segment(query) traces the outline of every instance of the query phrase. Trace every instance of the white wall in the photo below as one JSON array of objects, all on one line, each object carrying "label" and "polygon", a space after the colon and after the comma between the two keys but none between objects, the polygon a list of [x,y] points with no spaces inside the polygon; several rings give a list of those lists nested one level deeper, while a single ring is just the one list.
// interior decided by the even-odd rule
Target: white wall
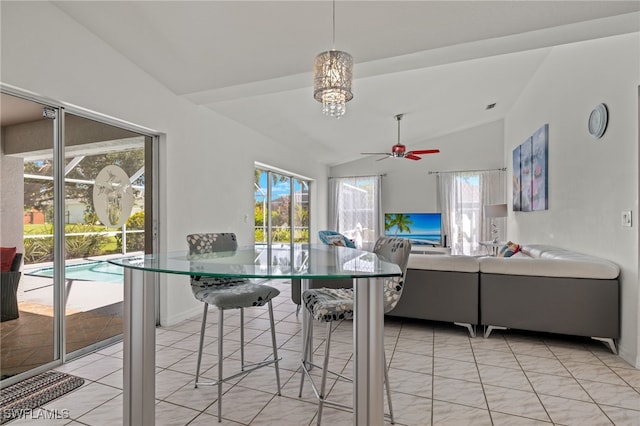
[{"label": "white wall", "polygon": [[[311,221],[312,233],[326,224],[326,185],[327,169],[301,153],[286,151],[277,143],[207,109],[196,106],[176,96],[159,83],[48,2],[2,2],[1,17],[1,82],[54,100],[68,103],[162,133],[160,156],[160,229],[162,250],[185,249],[187,233],[209,231],[236,232],[241,244],[253,243],[253,174],[254,160],[317,179],[313,185]],[[187,277],[163,275],[161,279],[161,322],[172,323],[202,310],[191,294]],[[249,218],[248,224],[243,220],[246,214]]]},{"label": "white wall", "polygon": [[418,145],[406,142],[408,149],[441,149],[439,154],[422,155],[422,160],[416,161],[404,159],[387,159],[377,162],[378,156],[371,156],[352,162],[330,168],[330,176],[335,177],[371,175],[385,174],[382,183],[382,205],[383,213],[402,212],[437,212],[437,175],[427,173],[431,171],[442,171],[488,169],[505,167],[504,158],[504,126],[501,120],[437,138],[427,139]]},{"label": "white wall", "polygon": [[[549,210],[536,212],[509,212],[508,233],[513,241],[550,244],[610,259],[621,266],[621,338],[619,343],[621,356],[633,365],[640,366],[638,359],[638,221],[630,228],[621,227],[621,211],[632,210],[635,218],[639,218],[638,203],[638,87],[640,83],[640,35],[627,35],[555,47],[505,119],[505,160],[509,167],[508,174],[512,174],[511,151],[543,124],[549,123]],[[601,102],[607,103],[610,115],[609,127],[601,140],[593,140],[587,132],[587,121],[591,110]]]},{"label": "white wall", "polygon": [[[507,177],[512,173],[511,155],[513,148],[521,143],[543,124],[549,123],[549,210],[541,212],[510,212],[507,235],[514,241],[551,244],[611,259],[621,266],[621,338],[619,342],[621,356],[632,364],[638,366],[638,306],[640,302],[638,288],[638,226],[621,228],[621,210],[633,210],[634,218],[640,218],[638,206],[638,88],[640,82],[640,40],[637,34],[555,47],[507,116],[504,122],[493,123],[421,143],[419,147],[440,148],[442,152],[415,162],[389,159],[377,163],[372,157],[330,168],[330,176],[387,174],[383,181],[383,211],[437,211],[435,175],[428,175],[428,171],[478,169],[508,166]],[[611,118],[606,135],[596,142],[587,133],[587,120],[590,112],[600,101],[608,104]],[[507,184],[507,201],[511,204],[511,186]]]},{"label": "white wall", "polygon": [[2,183],[2,189],[0,192],[0,245],[4,247],[17,247],[17,252],[24,253],[23,236],[23,220],[24,180],[22,179],[24,167],[22,159],[6,156],[0,152],[0,180]]}]

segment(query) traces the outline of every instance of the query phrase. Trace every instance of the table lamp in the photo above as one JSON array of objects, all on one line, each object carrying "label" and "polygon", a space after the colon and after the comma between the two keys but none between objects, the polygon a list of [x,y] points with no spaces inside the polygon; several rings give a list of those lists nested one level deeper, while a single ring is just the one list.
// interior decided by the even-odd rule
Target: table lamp
[{"label": "table lamp", "polygon": [[484,211],[485,217],[491,218],[491,225],[492,229],[493,243],[498,243],[498,230],[494,220],[496,218],[500,218],[507,217],[508,213],[507,204],[494,204],[492,205],[484,205]]}]

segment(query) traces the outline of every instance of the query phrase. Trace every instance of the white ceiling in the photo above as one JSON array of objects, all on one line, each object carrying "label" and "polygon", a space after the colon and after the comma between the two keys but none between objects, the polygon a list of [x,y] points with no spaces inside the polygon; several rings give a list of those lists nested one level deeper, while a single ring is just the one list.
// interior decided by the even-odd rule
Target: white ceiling
[{"label": "white ceiling", "polygon": [[[640,30],[640,1],[336,1],[336,48],[354,56],[354,99],[347,104],[347,114],[339,120],[323,116],[312,94],[312,68],[315,54],[332,48],[332,2],[326,1],[54,1],[56,6],[143,69],[177,95],[222,114],[293,149],[303,149],[323,163],[333,165],[361,158],[360,152],[387,151],[397,140],[396,114],[405,113],[402,123],[402,141],[410,149],[443,148],[430,145],[428,139],[503,118],[553,46]],[[496,102],[496,108],[485,111],[486,105]]]}]

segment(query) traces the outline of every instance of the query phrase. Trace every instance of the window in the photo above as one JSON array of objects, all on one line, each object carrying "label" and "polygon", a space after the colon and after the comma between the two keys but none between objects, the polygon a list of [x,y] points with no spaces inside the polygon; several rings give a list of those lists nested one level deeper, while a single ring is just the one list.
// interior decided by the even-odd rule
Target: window
[{"label": "window", "polygon": [[362,177],[330,178],[329,183],[329,227],[355,241],[357,248],[371,250],[380,233],[380,186],[381,176],[363,176]]},{"label": "window", "polygon": [[[490,240],[490,220],[484,220],[483,209],[485,205],[495,204],[503,202],[504,196],[505,179],[503,170],[495,171],[439,173],[438,178],[439,203],[442,214],[442,222],[443,234],[447,239],[447,245],[451,247],[452,254],[478,255],[486,253],[486,248],[479,246],[480,241]],[[497,224],[499,228],[503,228],[502,224]]]},{"label": "window", "polygon": [[255,169],[254,194],[255,203],[254,212],[254,221],[255,227],[254,238],[255,244],[289,244],[305,242],[309,242],[309,180],[290,175],[285,172],[270,170],[262,166]]}]

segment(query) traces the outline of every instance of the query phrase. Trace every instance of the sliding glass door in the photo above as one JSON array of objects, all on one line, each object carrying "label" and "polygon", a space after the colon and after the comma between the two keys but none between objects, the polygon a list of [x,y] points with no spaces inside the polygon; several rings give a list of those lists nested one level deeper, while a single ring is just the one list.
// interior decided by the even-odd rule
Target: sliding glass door
[{"label": "sliding glass door", "polygon": [[54,202],[54,170],[58,166],[53,154],[58,134],[58,110],[49,106],[5,94],[0,94],[0,122],[2,131],[0,161],[0,245],[3,249],[3,262],[12,260],[11,252],[14,247],[19,258],[18,272],[2,269],[0,284],[2,288],[0,312],[3,316],[0,325],[0,367],[2,380],[43,366],[60,359],[59,340],[59,312],[56,308],[57,294],[53,285],[53,276],[44,278],[25,275],[24,266],[42,258],[54,259],[54,233],[56,229]]},{"label": "sliding glass door", "polygon": [[146,209],[145,202],[146,185],[145,164],[145,147],[150,147],[150,137],[114,126],[68,113],[65,116],[65,191],[64,209],[65,243],[65,281],[64,304],[66,333],[65,346],[67,354],[89,350],[99,343],[112,340],[122,334],[123,318],[123,271],[105,261],[110,258],[144,251],[145,233],[144,226]]},{"label": "sliding glass door", "polygon": [[296,243],[309,242],[309,181],[280,171],[275,171],[264,168],[256,168],[254,181],[255,207],[254,223],[255,227],[255,243],[269,245],[290,245]]},{"label": "sliding glass door", "polygon": [[[15,317],[4,317],[1,324],[2,342],[2,379],[18,375],[24,376],[51,364],[83,354],[120,339],[122,331],[123,272],[105,261],[110,258],[153,251],[154,202],[153,191],[154,138],[127,128],[99,121],[2,92],[2,152],[0,156],[0,192],[2,204],[0,247],[14,247],[23,255],[16,292],[11,296],[17,308]],[[8,302],[4,291],[6,279],[3,272],[2,303]]]}]

